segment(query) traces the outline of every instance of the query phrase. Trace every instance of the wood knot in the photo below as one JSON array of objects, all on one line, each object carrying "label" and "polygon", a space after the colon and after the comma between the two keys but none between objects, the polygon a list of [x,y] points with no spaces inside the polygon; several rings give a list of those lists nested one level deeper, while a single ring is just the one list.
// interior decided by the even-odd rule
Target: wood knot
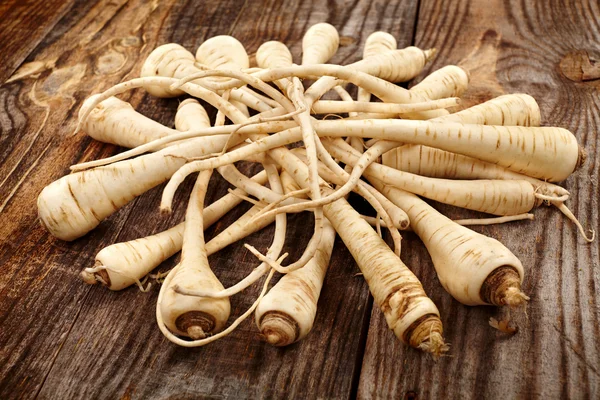
[{"label": "wood knot", "polygon": [[112,49],[110,49],[105,53],[98,57],[95,67],[95,73],[101,75],[105,75],[112,74],[117,72],[124,66],[126,61],[126,57],[121,53]]},{"label": "wood knot", "polygon": [[582,50],[571,52],[562,58],[559,65],[562,74],[571,81],[580,82],[592,81],[600,79],[600,62],[599,58],[589,54],[588,51]]}]

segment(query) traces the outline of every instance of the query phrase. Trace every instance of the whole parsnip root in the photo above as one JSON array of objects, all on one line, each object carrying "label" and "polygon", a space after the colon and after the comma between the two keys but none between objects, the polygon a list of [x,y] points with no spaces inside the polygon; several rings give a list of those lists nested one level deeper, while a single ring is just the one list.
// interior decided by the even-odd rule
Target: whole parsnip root
[{"label": "whole parsnip root", "polygon": [[372,179],[372,183],[394,203],[406,210],[411,220],[411,226],[426,246],[431,256],[441,284],[456,299],[465,305],[480,305],[491,304],[499,306],[507,305],[514,306],[520,305],[529,298],[520,291],[524,273],[523,266],[516,256],[498,241],[475,232],[454,222],[441,214],[416,196],[390,186],[386,186]]},{"label": "whole parsnip root", "polygon": [[181,295],[172,289],[175,285],[192,289],[197,287],[215,290],[224,290],[223,286],[210,269],[204,241],[202,211],[205,194],[212,171],[208,170],[200,173],[191,195],[187,211],[183,238],[182,257],[178,269],[174,271],[168,286],[163,287],[164,295],[159,306],[165,324],[170,331],[179,335],[187,336],[193,339],[203,339],[208,334],[222,330],[226,323],[230,312],[230,306],[228,298],[216,299],[204,299],[196,297]]},{"label": "whole parsnip root", "polygon": [[443,331],[438,309],[425,293],[420,282],[370,226],[345,200],[342,199],[324,207],[325,215],[329,219],[356,261],[376,302],[383,312],[389,327],[406,344],[438,356],[449,349],[443,339]]},{"label": "whole parsnip root", "polygon": [[[173,173],[186,163],[185,158],[220,152],[228,138],[224,135],[199,138],[150,154],[106,166],[67,175],[45,187],[38,197],[37,204],[39,217],[43,225],[57,238],[68,241],[73,240],[85,234],[97,226],[100,222],[133,199],[170,178]],[[176,153],[177,157],[169,156]]]},{"label": "whole parsnip root", "polygon": [[306,266],[283,276],[280,280],[261,301],[255,312],[257,326],[267,342],[276,346],[285,346],[302,339],[309,333],[312,328],[317,310],[317,304],[325,275],[333,248],[336,233],[329,222],[325,220],[321,241],[314,257]]}]

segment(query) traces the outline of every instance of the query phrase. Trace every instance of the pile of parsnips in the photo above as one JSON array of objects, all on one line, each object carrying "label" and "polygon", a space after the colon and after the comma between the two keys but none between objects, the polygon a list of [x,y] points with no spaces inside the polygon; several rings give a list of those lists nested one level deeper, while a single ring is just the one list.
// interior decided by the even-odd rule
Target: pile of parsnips
[{"label": "pile of parsnips", "polygon": [[[269,344],[284,346],[302,339],[311,331],[336,232],[350,250],[390,328],[402,342],[437,355],[447,350],[437,307],[425,293],[419,280],[400,259],[401,231],[411,227],[427,246],[442,286],[456,299],[466,305],[520,306],[529,298],[520,290],[525,270],[517,257],[501,243],[462,226],[533,218],[529,211],[544,202],[557,206],[584,231],[564,204],[570,192],[552,183],[566,179],[584,160],[584,153],[569,130],[540,126],[540,111],[534,99],[524,94],[505,95],[453,114],[448,111],[468,87],[469,73],[454,65],[438,69],[409,90],[393,84],[416,78],[435,52],[412,47],[398,50],[393,36],[383,32],[372,33],[365,43],[363,60],[346,66],[325,64],[336,53],[340,37],[330,24],[316,24],[304,34],[301,65],[295,65],[285,44],[273,41],[262,44],[256,54],[256,66],[251,66],[243,45],[231,36],[217,36],[202,43],[195,56],[176,43],[156,48],[145,61],[140,78],[127,81],[87,99],[81,108],[78,128],[99,141],[132,148],[115,156],[70,167],[74,172],[48,185],[38,197],[39,218],[55,237],[70,241],[82,236],[135,197],[166,181],[160,209],[169,213],[175,191],[186,176],[200,171],[188,202],[185,221],[162,233],[106,247],[96,255],[96,266],[83,269],[82,280],[118,291],[134,284],[146,291],[148,279],[163,280],[155,312],[160,330],[173,342],[188,347],[204,345],[228,333],[254,311],[257,326]],[[207,256],[275,222],[274,240],[265,255],[245,244],[261,263],[235,286],[224,288],[210,268]],[[173,130],[139,114],[129,104],[113,96],[138,87],[157,97],[192,96],[179,104]],[[286,213],[313,212],[315,223],[314,234],[301,257],[283,267]],[[262,293],[250,309],[226,328],[230,313],[229,298],[265,276]],[[497,216],[479,220],[452,221],[423,201],[421,197]],[[202,231],[245,200],[253,204],[251,210],[206,244]],[[236,188],[206,208],[203,200],[214,169]],[[360,215],[345,199],[352,190],[365,198],[377,212],[377,218]],[[233,163],[243,160],[262,164],[263,171],[250,178],[238,171]],[[157,265],[181,250],[180,264],[166,274],[151,274]],[[395,244],[392,250],[381,238],[381,227],[388,229]],[[216,120],[211,123],[202,103],[218,109]],[[355,101],[344,88],[349,84],[360,87]],[[336,91],[341,101],[320,100],[330,90]],[[284,274],[273,288],[268,284],[275,272]],[[334,114],[337,118],[315,119],[316,115]],[[287,146],[302,141],[304,146],[291,149]],[[315,81],[305,89],[303,79]]]}]

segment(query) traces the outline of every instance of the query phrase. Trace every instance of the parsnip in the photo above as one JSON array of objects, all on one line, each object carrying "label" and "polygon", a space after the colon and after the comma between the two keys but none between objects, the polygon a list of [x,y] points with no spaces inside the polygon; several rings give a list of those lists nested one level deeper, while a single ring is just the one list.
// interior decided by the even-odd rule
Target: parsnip
[{"label": "parsnip", "polygon": [[306,266],[283,276],[280,280],[267,294],[261,301],[255,312],[256,324],[267,342],[276,346],[285,346],[302,339],[309,333],[312,328],[317,310],[317,304],[325,275],[333,248],[336,232],[326,219],[324,225],[324,231],[315,256]]},{"label": "parsnip", "polygon": [[174,275],[164,289],[165,293],[159,305],[164,322],[168,329],[174,333],[194,339],[203,339],[208,334],[218,332],[223,329],[229,317],[230,309],[229,299],[203,299],[196,297],[181,295],[172,289],[175,285],[185,288],[193,289],[197,287],[215,290],[223,290],[222,285],[211,270],[209,265],[204,241],[203,228],[203,217],[202,213],[204,197],[212,171],[201,171],[193,190],[186,214],[185,227],[183,237],[182,258],[178,269],[170,273]]},{"label": "parsnip", "polygon": [[390,186],[385,186],[376,180],[370,179],[371,183],[396,204],[406,210],[411,220],[411,226],[426,246],[431,256],[441,284],[456,299],[465,305],[480,305],[491,304],[499,306],[507,305],[514,306],[520,305],[529,298],[521,292],[521,286],[524,272],[522,264],[515,255],[499,242],[470,230],[455,223],[415,196]]}]

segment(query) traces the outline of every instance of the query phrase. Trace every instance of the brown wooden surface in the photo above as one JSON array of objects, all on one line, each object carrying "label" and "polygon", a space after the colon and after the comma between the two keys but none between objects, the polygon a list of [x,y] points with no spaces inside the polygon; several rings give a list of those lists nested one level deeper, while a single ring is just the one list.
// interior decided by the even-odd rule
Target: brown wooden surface
[{"label": "brown wooden surface", "polygon": [[[413,234],[404,235],[403,258],[421,279],[426,290],[440,309],[447,339],[451,346],[450,355],[436,363],[398,343],[390,332],[386,331],[383,315],[377,308],[373,309],[358,393],[361,398],[400,398],[416,394],[419,398],[598,398],[600,394],[600,310],[596,297],[600,290],[600,266],[598,241],[588,245],[576,232],[573,226],[555,209],[543,207],[535,211],[535,221],[474,229],[501,241],[521,259],[526,270],[524,290],[531,298],[525,314],[516,315],[520,331],[512,338],[488,327],[488,318],[500,316],[493,307],[463,307],[441,289],[429,257],[424,247]],[[576,82],[567,78],[561,66],[569,63],[573,54],[583,51],[600,56],[600,14],[597,2],[576,2],[569,5],[541,6],[550,2],[506,1],[473,2],[421,0],[415,42],[417,46],[438,48],[439,52],[429,71],[450,63],[458,63],[471,71],[472,84],[465,98],[465,103],[479,102],[504,93],[525,92],[535,97],[541,106],[543,124],[564,127],[573,131],[590,155],[586,164],[563,184],[573,194],[568,204],[585,225],[599,230],[598,210],[599,184],[598,152],[600,109],[599,93],[600,81]],[[468,215],[449,207],[438,207],[454,217]]]},{"label": "brown wooden surface", "polygon": [[[441,311],[451,354],[438,362],[402,345],[387,328],[378,308],[372,308],[367,288],[348,252],[338,238],[313,331],[304,341],[283,350],[259,342],[254,324],[248,321],[230,336],[201,349],[182,349],[165,340],[153,321],[157,287],[145,295],[133,288],[117,293],[82,284],[77,275],[104,245],[156,232],[181,221],[189,183],[178,192],[175,213],[167,218],[156,213],[161,188],[156,188],[128,205],[86,237],[68,244],[52,238],[37,223],[35,200],[41,188],[68,172],[69,164],[112,154],[119,150],[81,135],[71,136],[81,100],[120,81],[137,76],[143,59],[158,45],[176,41],[192,51],[206,38],[220,34],[233,34],[253,53],[264,40],[284,40],[298,58],[303,34],[310,24],[326,20],[339,28],[343,45],[333,61],[342,64],[359,59],[366,36],[377,29],[393,33],[400,45],[436,46],[440,51],[430,70],[453,62],[470,69],[473,83],[465,103],[480,101],[497,94],[523,91],[534,95],[541,105],[544,123],[571,128],[589,152],[589,159],[579,173],[564,184],[574,195],[569,204],[584,223],[598,228],[598,178],[597,153],[600,81],[581,82],[582,64],[600,56],[600,10],[596,3],[547,8],[524,2],[470,2],[357,0],[353,2],[195,1],[73,1],[57,2],[0,2],[0,51],[4,58],[0,71],[0,92],[0,333],[0,398],[305,398],[362,398],[517,397],[571,398],[598,397],[600,390],[600,312],[595,296],[600,283],[598,242],[588,246],[556,210],[537,209],[535,222],[476,229],[501,240],[521,258],[528,271],[524,287],[532,299],[525,315],[517,316],[521,332],[509,338],[488,327],[487,320],[498,313],[490,308],[467,308],[454,301],[439,286],[425,248],[410,234],[405,235],[403,258],[414,270]],[[257,262],[237,245],[211,257],[211,264],[226,287],[242,278]],[[137,91],[123,97],[144,114],[172,127],[177,100],[158,100]],[[290,244],[309,240],[304,216],[290,218]],[[254,301],[258,286],[232,299],[232,314],[238,315]],[[254,235],[248,240],[263,251],[269,245],[271,230]],[[240,208],[209,230],[209,236],[219,231],[243,212]],[[225,194],[225,183],[214,182],[208,201]],[[296,258],[300,247],[287,248]],[[467,214],[444,208],[455,216]]]}]

